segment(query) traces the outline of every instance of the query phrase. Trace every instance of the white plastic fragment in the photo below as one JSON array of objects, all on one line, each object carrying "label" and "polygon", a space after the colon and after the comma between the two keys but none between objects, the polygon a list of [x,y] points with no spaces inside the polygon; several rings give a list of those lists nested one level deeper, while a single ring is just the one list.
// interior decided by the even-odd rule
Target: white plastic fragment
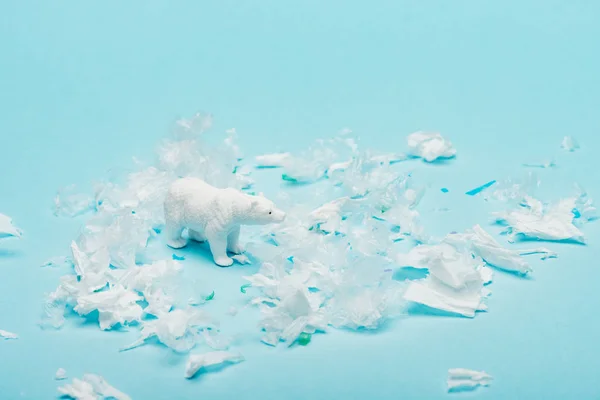
[{"label": "white plastic fragment", "polygon": [[58,368],[55,374],[55,380],[62,380],[67,379],[67,375],[66,370],[62,368]]},{"label": "white plastic fragment", "polygon": [[479,225],[475,225],[472,229],[465,234],[450,235],[449,240],[463,240],[467,242],[474,254],[480,257],[488,264],[494,267],[508,271],[524,274],[531,272],[531,267],[521,256],[520,252],[502,247],[494,238]]},{"label": "white plastic fragment", "polygon": [[214,327],[213,320],[205,312],[193,309],[185,310],[179,308],[167,313],[159,314],[157,319],[146,321],[143,324],[140,338],[133,343],[119,350],[123,351],[129,350],[144,344],[146,340],[154,336],[162,343],[168,347],[178,352],[186,352],[190,350],[195,346],[198,339],[198,332],[203,328],[210,327]]},{"label": "white plastic fragment", "polygon": [[523,256],[524,255],[528,255],[541,254],[541,260],[545,260],[551,258],[556,258],[558,257],[558,253],[544,247],[540,247],[536,248],[528,249],[523,249],[519,250],[519,254]]},{"label": "white plastic fragment", "polygon": [[493,380],[492,376],[483,371],[478,371],[462,368],[452,368],[448,370],[448,375],[447,384],[449,392],[467,390],[473,390],[480,386],[489,386]]},{"label": "white plastic fragment", "polygon": [[18,339],[18,335],[14,333],[3,330],[0,330],[0,338],[8,340],[11,339]]},{"label": "white plastic fragment", "polygon": [[99,314],[99,325],[102,330],[107,330],[118,324],[127,324],[140,320],[143,312],[142,307],[136,303],[144,298],[119,284],[111,287],[106,290],[78,297],[74,311],[81,315],[86,315],[93,311],[98,310]]},{"label": "white plastic fragment", "polygon": [[421,131],[410,134],[407,139],[409,150],[413,156],[420,157],[427,162],[432,162],[440,158],[451,158],[456,155],[456,151],[451,142],[443,137],[440,133],[434,132],[426,132]]},{"label": "white plastic fragment", "polygon": [[550,206],[546,206],[540,201],[529,196],[528,195],[518,208],[511,211],[494,213],[498,221],[507,225],[509,237],[512,241],[518,235],[531,239],[535,239],[551,241],[564,241],[569,240],[581,243],[585,242],[584,235],[579,228],[574,225],[575,216],[573,210],[577,210],[577,197],[560,200],[557,204]]},{"label": "white plastic fragment", "polygon": [[12,219],[6,215],[0,213],[0,239],[10,237],[21,237],[22,231],[14,225]]},{"label": "white plastic fragment", "polygon": [[95,209],[96,205],[95,199],[91,196],[86,194],[77,192],[75,185],[71,185],[59,190],[58,190],[54,200],[55,205],[54,214],[58,216],[74,217],[82,214],[88,211]]},{"label": "white plastic fragment", "polygon": [[473,318],[476,312],[488,310],[485,300],[490,293],[484,286],[492,278],[488,268],[484,266],[480,257],[473,258],[469,253],[459,252],[451,245],[444,243],[438,245],[425,245],[417,246],[404,260],[404,264],[418,268],[428,268],[430,273],[427,278],[411,282],[404,294],[405,300],[425,305],[429,307]]},{"label": "white plastic fragment", "polygon": [[50,259],[43,264],[40,266],[44,268],[46,267],[55,268],[66,266],[73,266],[73,264],[70,258],[65,256],[58,256],[60,257],[55,257]]},{"label": "white plastic fragment", "polygon": [[132,400],[129,396],[113,387],[101,376],[93,374],[85,374],[82,379],[74,378],[71,384],[68,384],[58,388],[58,391],[63,395],[76,400],[97,400],[100,398],[104,399],[109,398],[117,400]]},{"label": "white plastic fragment", "polygon": [[565,136],[562,141],[561,144],[561,148],[562,148],[567,151],[572,152],[580,148],[580,147],[577,141],[571,136]]},{"label": "white plastic fragment", "polygon": [[272,168],[285,167],[287,162],[292,158],[291,154],[286,152],[287,153],[276,153],[261,155],[255,157],[256,166],[260,168]]},{"label": "white plastic fragment", "polygon": [[238,352],[222,351],[214,351],[202,354],[191,354],[186,365],[185,374],[185,378],[189,379],[193,377],[203,368],[227,363],[232,364],[238,363],[244,361],[244,357]]}]

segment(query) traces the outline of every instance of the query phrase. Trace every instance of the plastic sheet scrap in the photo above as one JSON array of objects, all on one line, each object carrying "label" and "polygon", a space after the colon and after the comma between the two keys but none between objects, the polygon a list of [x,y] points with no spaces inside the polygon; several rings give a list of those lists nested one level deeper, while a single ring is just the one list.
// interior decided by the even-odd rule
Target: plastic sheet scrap
[{"label": "plastic sheet scrap", "polygon": [[88,194],[79,192],[75,185],[70,185],[62,189],[58,190],[54,200],[54,215],[59,216],[74,217],[96,209],[97,204],[95,198]]},{"label": "plastic sheet scrap", "polygon": [[221,351],[215,351],[201,354],[191,354],[186,365],[185,372],[185,378],[189,379],[194,377],[202,369],[223,364],[234,364],[239,363],[245,360],[243,356],[239,352]]},{"label": "plastic sheet scrap", "polygon": [[449,392],[455,392],[460,391],[473,390],[480,386],[489,386],[493,380],[492,376],[483,371],[478,371],[462,368],[453,368],[448,370],[448,375],[447,384]]},{"label": "plastic sheet scrap", "polygon": [[58,388],[58,391],[64,396],[77,400],[96,400],[100,398],[104,399],[127,400],[132,400],[129,396],[112,386],[101,376],[93,374],[85,374],[82,379],[74,378],[71,384],[68,384]]},{"label": "plastic sheet scrap", "polygon": [[486,299],[490,292],[484,285],[491,281],[491,273],[488,267],[485,267],[482,258],[474,257],[469,252],[460,252],[454,247],[446,242],[438,245],[421,245],[413,249],[408,255],[399,257],[399,263],[417,268],[427,268],[430,274],[427,278],[410,283],[403,297],[408,301],[425,305],[432,308],[473,318],[476,312],[487,310]]},{"label": "plastic sheet scrap", "polygon": [[565,136],[562,141],[561,144],[561,148],[569,152],[573,152],[578,149],[580,148],[580,147],[577,141],[571,136]]},{"label": "plastic sheet scrap", "polygon": [[410,153],[414,156],[422,158],[425,162],[432,162],[441,158],[451,158],[456,155],[456,151],[451,142],[443,137],[440,133],[419,131],[411,134],[407,138],[408,145]]},{"label": "plastic sheet scrap", "polygon": [[67,379],[67,375],[66,370],[62,368],[58,368],[55,374],[55,380],[63,380]]},{"label": "plastic sheet scrap", "polygon": [[[531,272],[531,268],[529,264],[521,255],[520,251],[511,250],[503,247],[487,232],[479,225],[475,225],[472,229],[463,234],[448,235],[448,240],[457,243],[463,242],[476,256],[480,257],[489,265],[504,270],[524,274]],[[525,254],[531,254],[526,249]]]},{"label": "plastic sheet scrap", "polygon": [[578,196],[564,199],[553,205],[546,205],[533,197],[527,196],[515,210],[494,213],[498,223],[506,225],[510,240],[514,241],[517,237],[549,241],[571,241],[585,244],[584,234],[576,225],[595,218],[595,210],[590,199],[584,193]]},{"label": "plastic sheet scrap", "polygon": [[12,219],[6,215],[0,213],[0,239],[10,237],[15,237],[19,238],[22,234],[22,231],[14,225]]},{"label": "plastic sheet scrap", "polygon": [[256,167],[259,168],[280,168],[285,167],[287,163],[291,160],[292,156],[291,154],[286,152],[287,153],[274,153],[261,155],[255,157]]},{"label": "plastic sheet scrap", "polygon": [[0,339],[6,339],[4,340],[14,339],[18,339],[18,335],[14,333],[3,330],[0,330]]},{"label": "plastic sheet scrap", "polygon": [[123,351],[132,349],[141,345],[150,338],[155,337],[162,343],[177,352],[186,352],[192,349],[196,344],[200,338],[199,333],[202,329],[209,327],[216,327],[213,319],[206,313],[200,310],[190,309],[186,310],[180,309],[176,309],[166,313],[159,314],[157,319],[148,320],[143,322],[140,339],[120,350]]},{"label": "plastic sheet scrap", "polygon": [[78,297],[74,310],[81,315],[86,315],[96,310],[99,312],[99,325],[102,330],[107,330],[118,324],[127,324],[140,321],[143,312],[142,307],[137,303],[144,298],[135,292],[126,288],[121,285],[115,285],[106,290]]}]

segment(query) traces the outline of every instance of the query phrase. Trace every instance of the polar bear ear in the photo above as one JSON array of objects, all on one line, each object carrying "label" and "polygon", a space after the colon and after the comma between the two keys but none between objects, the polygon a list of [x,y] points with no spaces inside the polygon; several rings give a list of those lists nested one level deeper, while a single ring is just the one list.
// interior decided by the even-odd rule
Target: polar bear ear
[{"label": "polar bear ear", "polygon": [[264,198],[265,197],[263,193],[264,192],[259,192],[258,195],[259,197],[263,197]]}]

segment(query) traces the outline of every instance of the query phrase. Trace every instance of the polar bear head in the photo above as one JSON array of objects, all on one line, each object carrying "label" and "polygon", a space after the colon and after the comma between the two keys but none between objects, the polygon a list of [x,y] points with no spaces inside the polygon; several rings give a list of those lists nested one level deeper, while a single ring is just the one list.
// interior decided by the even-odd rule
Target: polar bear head
[{"label": "polar bear head", "polygon": [[246,223],[250,224],[261,225],[283,222],[286,215],[283,211],[278,209],[273,202],[266,198],[261,193],[257,196],[250,196],[250,205],[246,217]]}]

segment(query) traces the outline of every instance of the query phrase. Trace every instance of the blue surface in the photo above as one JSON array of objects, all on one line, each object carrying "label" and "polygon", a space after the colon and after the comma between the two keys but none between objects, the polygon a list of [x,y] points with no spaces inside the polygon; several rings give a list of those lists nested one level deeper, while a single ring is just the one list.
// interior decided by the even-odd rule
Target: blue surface
[{"label": "blue surface", "polygon": [[[405,150],[405,135],[419,129],[436,129],[452,140],[458,150],[458,158],[443,165],[406,164],[426,185],[451,188],[447,195],[430,189],[422,207],[426,226],[437,235],[488,221],[490,209],[481,198],[463,194],[482,182],[524,174],[523,164],[554,158],[558,168],[539,171],[547,199],[570,194],[570,182],[581,182],[592,196],[600,199],[600,181],[594,175],[600,143],[599,2],[533,1],[375,1],[351,4],[341,1],[266,1],[171,2],[163,1],[46,2],[10,1],[0,2],[0,211],[13,217],[26,234],[22,240],[0,242],[0,328],[20,334],[18,341],[0,341],[0,399],[52,399],[56,394],[55,370],[63,366],[71,377],[96,372],[135,399],[330,399],[431,399],[475,396],[482,399],[590,399],[600,397],[597,379],[600,362],[598,303],[600,223],[584,226],[589,246],[550,245],[559,252],[559,260],[532,261],[535,270],[531,280],[497,272],[489,312],[469,319],[414,315],[389,323],[380,332],[364,334],[335,331],[315,336],[309,346],[272,349],[258,343],[254,314],[247,312],[223,325],[242,330],[239,345],[247,362],[191,381],[183,379],[183,359],[154,344],[121,354],[116,350],[136,337],[136,332],[101,332],[94,322],[72,317],[61,331],[42,331],[36,326],[44,293],[54,289],[62,272],[38,267],[50,257],[65,254],[83,219],[56,219],[50,211],[55,189],[70,183],[87,184],[106,175],[108,169],[129,165],[131,156],[147,157],[175,118],[203,109],[216,115],[216,131],[236,126],[243,149],[249,154],[279,150],[295,150],[348,126],[361,135],[365,145],[382,150]],[[217,293],[210,307],[220,310],[241,302],[242,269],[215,269],[194,249],[185,252],[185,272],[202,278],[202,291]],[[467,394],[445,394],[446,370],[452,366],[486,370],[496,378],[492,386]],[[573,135],[583,148],[572,155],[558,148],[563,135]],[[273,176],[261,171],[260,189],[275,191]],[[448,207],[448,212],[426,212],[428,207]]]}]

